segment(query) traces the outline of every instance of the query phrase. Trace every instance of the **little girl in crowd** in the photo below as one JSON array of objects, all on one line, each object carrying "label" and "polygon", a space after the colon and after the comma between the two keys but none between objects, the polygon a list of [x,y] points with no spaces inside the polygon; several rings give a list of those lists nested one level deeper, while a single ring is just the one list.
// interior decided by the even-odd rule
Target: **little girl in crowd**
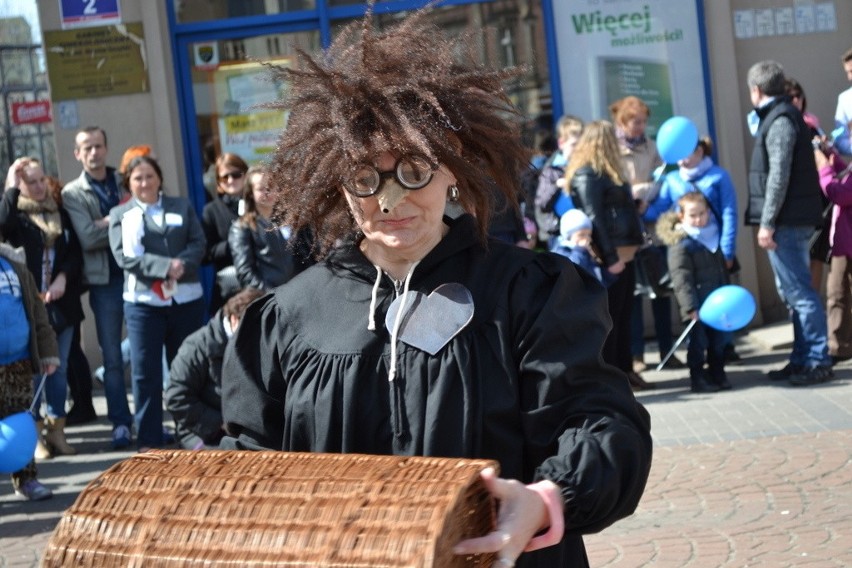
[{"label": "little girl in crowd", "polygon": [[697,321],[691,333],[687,353],[687,365],[690,371],[691,391],[696,392],[713,392],[732,389],[724,370],[726,334],[710,327],[698,320],[698,312],[705,299],[716,289],[729,283],[728,272],[720,245],[719,224],[710,222],[710,207],[704,194],[698,190],[684,193],[678,200],[678,211],[671,211],[660,216],[656,228],[660,240],[668,246],[668,263],[674,291],[684,322]]}]

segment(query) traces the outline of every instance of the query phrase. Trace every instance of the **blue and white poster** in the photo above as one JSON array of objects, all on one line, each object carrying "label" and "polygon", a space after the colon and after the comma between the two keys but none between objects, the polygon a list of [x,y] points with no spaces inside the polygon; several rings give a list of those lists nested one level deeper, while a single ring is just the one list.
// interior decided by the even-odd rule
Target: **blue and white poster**
[{"label": "blue and white poster", "polygon": [[76,28],[96,26],[115,25],[121,23],[119,0],[60,0],[61,26],[63,30]]},{"label": "blue and white poster", "polygon": [[634,95],[644,100],[651,110],[647,134],[654,136],[658,127],[672,115],[685,115],[697,125],[701,134],[708,134],[709,125],[698,7],[696,0],[553,0],[563,107],[563,112],[576,115],[586,120],[609,119],[609,104],[625,96]]}]

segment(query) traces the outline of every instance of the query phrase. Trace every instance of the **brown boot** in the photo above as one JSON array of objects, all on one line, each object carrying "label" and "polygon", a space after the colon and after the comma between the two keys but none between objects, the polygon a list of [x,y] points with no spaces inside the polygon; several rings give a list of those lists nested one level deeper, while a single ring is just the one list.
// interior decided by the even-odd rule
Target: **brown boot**
[{"label": "brown boot", "polygon": [[44,427],[44,421],[36,421],[37,438],[37,442],[35,450],[34,458],[38,461],[49,459],[53,457],[47,445],[43,435]]},{"label": "brown boot", "polygon": [[65,423],[66,419],[64,417],[60,418],[48,418],[46,419],[47,431],[45,435],[45,440],[47,444],[52,451],[54,455],[76,455],[76,450],[67,443],[64,431]]}]

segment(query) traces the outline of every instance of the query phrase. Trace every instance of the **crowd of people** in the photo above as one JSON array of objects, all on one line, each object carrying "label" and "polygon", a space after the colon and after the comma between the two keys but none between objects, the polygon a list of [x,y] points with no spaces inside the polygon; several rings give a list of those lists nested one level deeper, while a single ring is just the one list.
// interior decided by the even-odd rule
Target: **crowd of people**
[{"label": "crowd of people", "polygon": [[[541,159],[533,196],[518,193],[530,158],[503,84],[516,70],[491,71],[456,61],[457,48],[419,12],[381,33],[356,22],[322,55],[298,71],[279,69],[290,88],[281,104],[291,115],[269,164],[251,165],[232,152],[211,159],[207,179],[216,189],[199,217],[187,198],[163,190],[163,172],[150,146],[129,147],[118,169],[107,166],[107,134],[101,127],[83,127],[75,137],[74,157],[83,165],[80,176],[61,187],[30,157],[12,163],[0,205],[0,313],[9,330],[0,350],[0,417],[28,406],[35,387],[44,382],[44,416],[39,415],[36,460],[75,452],[64,436],[69,386],[75,424],[95,419],[91,395],[68,370],[80,347],[81,297],[87,291],[101,353],[112,448],[145,451],[175,442],[162,417],[168,408],[180,447],[479,457],[497,459],[502,471],[483,471],[485,485],[500,503],[494,532],[456,544],[457,554],[497,553],[499,566],[586,565],[581,534],[601,529],[635,509],[647,478],[651,455],[648,415],[630,391],[653,388],[640,374],[645,368],[643,297],[637,293],[637,253],[649,249],[669,263],[672,291],[650,301],[661,359],[673,345],[671,298],[675,297],[683,324],[694,322],[685,363],[670,356],[669,368],[688,368],[691,391],[705,393],[733,388],[724,371],[734,340],[698,320],[700,304],[736,272],[737,194],[729,174],[713,162],[713,142],[702,136],[691,153],[666,169],[647,130],[650,107],[633,95],[611,103],[609,121],[563,117],[556,125],[557,150]],[[849,167],[805,115],[804,92],[774,61],[753,65],[746,78],[756,118],[745,223],[756,227],[793,321],[794,343],[788,365],[769,376],[808,386],[831,378],[833,362],[852,356],[850,265],[852,225],[848,212]],[[811,277],[808,242],[829,203],[828,319]],[[50,497],[32,462],[12,476],[16,492],[31,501]],[[128,401],[122,345],[126,326],[133,408]],[[201,271],[208,264],[216,277],[206,303]]]},{"label": "crowd of people", "polygon": [[[292,234],[284,228],[270,233],[271,200],[263,169],[252,172],[239,156],[224,153],[217,162],[221,198],[212,199],[200,220],[187,198],[169,195],[162,189],[163,175],[152,148],[145,144],[128,147],[118,169],[107,166],[107,135],[103,128],[83,127],[75,136],[74,155],[83,167],[80,176],[67,184],[46,176],[37,158],[19,157],[9,168],[0,205],[0,238],[3,242],[4,303],[9,294],[25,300],[9,314],[27,313],[19,335],[9,335],[0,355],[0,373],[10,378],[0,382],[4,390],[2,416],[30,405],[24,401],[44,383],[34,411],[38,436],[34,460],[76,453],[65,437],[65,426],[96,420],[92,397],[92,377],[103,383],[113,449],[123,449],[135,443],[139,452],[173,443],[176,437],[163,422],[165,388],[174,393],[173,416],[187,420],[175,427],[182,447],[195,447],[198,441],[189,437],[187,424],[204,421],[188,401],[210,399],[201,390],[219,391],[220,364],[202,377],[185,362],[170,370],[187,338],[203,326],[207,310],[200,275],[202,265],[209,262],[217,271],[238,264],[232,287],[213,290],[211,320],[231,335],[247,302],[289,279],[309,264],[310,241],[299,234],[299,246],[287,246]],[[104,365],[93,374],[82,349],[80,327],[84,317],[81,298],[87,292]],[[37,481],[35,462],[12,476],[15,490],[26,499],[38,500],[52,496],[49,489]],[[32,279],[38,304],[29,304],[29,287],[15,263],[23,263]],[[129,365],[132,406],[129,402],[124,372]],[[27,389],[18,384],[25,373],[29,376]],[[243,300],[225,310],[231,297]],[[22,342],[31,332],[38,341]],[[204,352],[208,364],[213,354]]]},{"label": "crowd of people", "polygon": [[[638,97],[629,96],[610,104],[611,121],[594,121],[584,126],[580,119],[569,115],[556,124],[560,147],[540,166],[533,218],[539,223],[539,246],[568,257],[591,272],[607,287],[610,314],[620,332],[611,334],[607,341],[619,348],[604,350],[605,360],[625,371],[634,390],[654,388],[639,375],[646,368],[642,307],[649,295],[659,355],[668,368],[688,368],[691,389],[696,393],[732,389],[723,366],[738,357],[732,332],[714,330],[698,320],[698,308],[711,291],[733,281],[740,267],[736,253],[738,226],[737,191],[728,172],[713,161],[714,147],[709,136],[700,137],[693,152],[673,164],[664,165],[651,139],[644,134],[651,111]],[[848,120],[830,136],[821,129],[815,116],[807,112],[803,87],[774,60],[755,63],[746,78],[754,110],[746,118],[756,140],[749,171],[744,225],[756,227],[757,244],[767,251],[779,294],[788,308],[794,331],[794,345],[786,367],[768,372],[771,380],[784,380],[795,386],[809,386],[831,379],[833,364],[852,357],[852,319],[850,312],[852,289],[845,260],[848,254],[844,191],[851,178],[842,154]],[[649,283],[637,282],[642,274],[633,259],[639,246],[646,255],[655,250],[667,265],[670,294],[649,294]],[[694,321],[698,325],[690,332],[686,364],[672,356],[671,297],[676,299],[684,327]],[[842,121],[850,97],[843,93],[838,100],[838,121]],[[844,70],[852,78],[852,50],[843,56]],[[820,296],[825,264],[829,265],[825,301]],[[574,124],[570,137],[563,127]]]}]

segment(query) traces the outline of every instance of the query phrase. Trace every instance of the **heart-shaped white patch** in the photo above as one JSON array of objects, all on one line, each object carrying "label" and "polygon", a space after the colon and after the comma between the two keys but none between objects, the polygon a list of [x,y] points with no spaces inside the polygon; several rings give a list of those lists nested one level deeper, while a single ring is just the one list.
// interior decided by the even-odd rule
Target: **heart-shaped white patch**
[{"label": "heart-shaped white patch", "polygon": [[420,292],[410,290],[406,296],[401,296],[394,300],[390,306],[385,320],[387,331],[392,332],[402,298],[407,297],[406,306],[398,335],[398,339],[409,345],[434,355],[473,320],[474,308],[472,295],[466,287],[458,283],[447,283],[439,286],[428,296]]}]

